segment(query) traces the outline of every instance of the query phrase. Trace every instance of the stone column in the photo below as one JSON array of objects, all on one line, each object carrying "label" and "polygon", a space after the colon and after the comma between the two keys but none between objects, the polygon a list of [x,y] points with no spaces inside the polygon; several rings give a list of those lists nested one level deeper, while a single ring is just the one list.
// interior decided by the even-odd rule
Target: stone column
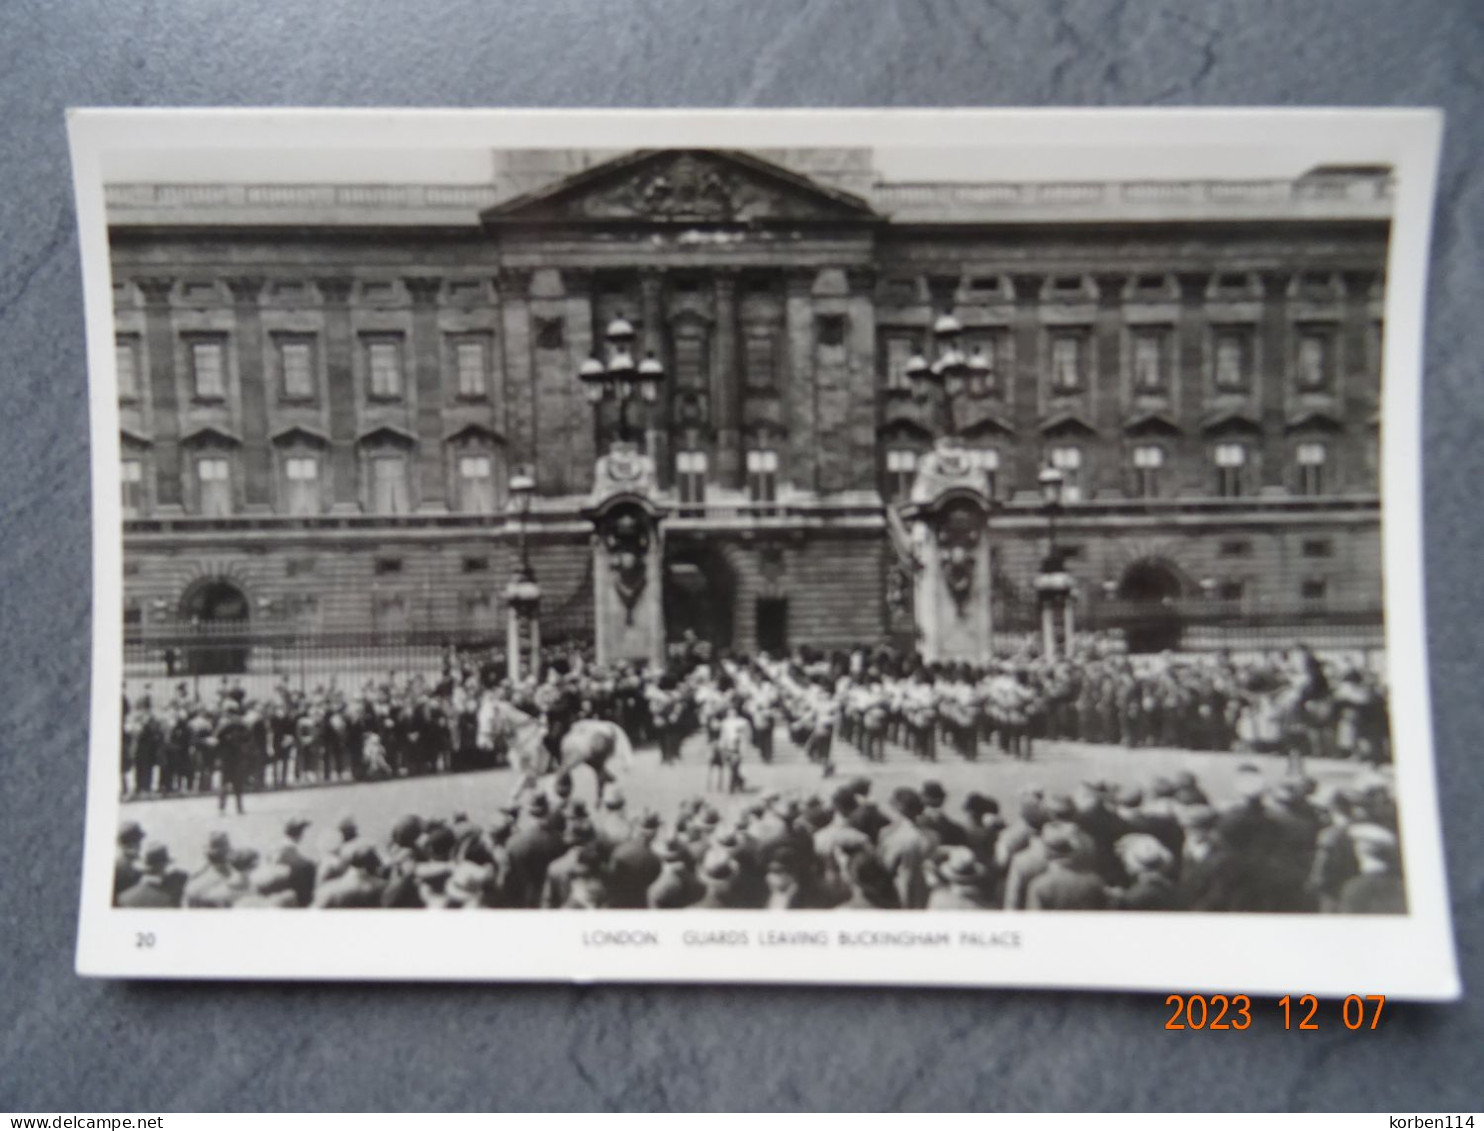
[{"label": "stone column", "polygon": [[716,434],[717,479],[725,488],[739,490],[746,484],[741,444],[742,382],[739,370],[740,353],[737,340],[736,272],[723,268],[715,274],[715,309],[716,321],[715,364],[712,376],[712,421]]},{"label": "stone column", "polygon": [[845,428],[849,446],[850,461],[845,474],[845,487],[850,490],[873,490],[877,484],[876,432],[878,395],[877,352],[874,296],[875,280],[874,271],[860,269],[847,272],[849,292],[847,303],[847,333],[849,373]]},{"label": "stone column", "polygon": [[[1357,422],[1366,420],[1379,402],[1380,392],[1376,370],[1372,370],[1370,340],[1372,321],[1370,289],[1376,278],[1375,273],[1362,271],[1344,273],[1344,314],[1336,375],[1335,402],[1342,420]],[[1365,429],[1352,426],[1343,433],[1336,433],[1331,439],[1329,464],[1325,472],[1327,494],[1345,493],[1353,489],[1375,490],[1366,471],[1368,454],[1366,450]],[[1377,358],[1374,363],[1379,367],[1382,359]]]},{"label": "stone column", "polygon": [[174,279],[162,277],[134,279],[145,300],[146,344],[149,367],[149,382],[156,485],[156,510],[161,513],[179,513],[183,508],[183,489],[181,467],[179,401],[174,367],[175,345],[169,302]]},{"label": "stone column", "polygon": [[1091,343],[1090,378],[1091,419],[1100,436],[1097,441],[1084,445],[1083,497],[1089,499],[1114,487],[1121,496],[1124,483],[1121,462],[1122,423],[1131,402],[1125,400],[1125,383],[1123,379],[1123,341],[1125,321],[1123,302],[1125,276],[1104,274],[1095,277],[1098,299]]},{"label": "stone column", "polygon": [[[1287,320],[1287,293],[1290,277],[1287,273],[1274,272],[1262,274],[1263,301],[1252,380],[1260,415],[1265,445],[1270,446],[1284,436],[1291,337]],[[1259,486],[1282,487],[1286,461],[1280,448],[1274,447],[1269,456],[1262,460],[1260,481],[1250,472],[1253,494]]]},{"label": "stone column", "polygon": [[356,452],[357,413],[354,368],[354,340],[348,303],[354,280],[348,277],[332,277],[315,280],[324,303],[325,353],[328,389],[333,512],[354,513],[359,510],[358,475]]},{"label": "stone column", "polygon": [[266,364],[259,300],[265,281],[262,277],[236,277],[225,280],[233,296],[236,328],[245,482],[245,502],[248,513],[262,513],[271,509],[273,498],[273,462],[269,434],[268,404],[270,393],[270,366]]},{"label": "stone column", "polygon": [[1203,452],[1199,434],[1199,423],[1207,393],[1207,371],[1206,358],[1209,316],[1204,300],[1209,278],[1206,274],[1186,273],[1177,276],[1180,298],[1179,323],[1176,328],[1173,345],[1172,387],[1177,420],[1187,432],[1177,442],[1181,450],[1171,462],[1175,467],[1209,465],[1211,459]]},{"label": "stone column", "polygon": [[[556,383],[564,390],[568,424],[566,449],[569,461],[568,476],[571,491],[586,492],[591,489],[596,461],[600,454],[594,427],[594,413],[576,376],[581,366],[593,354],[597,338],[605,328],[594,326],[593,279],[591,271],[564,269],[561,273],[562,288],[565,295],[564,318],[567,359],[564,371],[556,376]],[[632,404],[629,409],[631,421],[640,409]],[[613,418],[616,427],[618,418],[616,412]]]},{"label": "stone column", "polygon": [[1011,330],[1014,350],[1013,384],[1013,423],[1023,442],[1012,445],[1014,465],[1007,468],[1016,491],[1035,490],[1041,462],[1040,445],[1037,441],[1037,427],[1041,414],[1041,351],[1042,331],[1038,310],[1043,279],[1041,275],[1014,275],[1012,281],[1016,302]]},{"label": "stone column", "polygon": [[443,447],[443,399],[441,354],[437,301],[442,282],[440,278],[410,277],[404,280],[413,304],[411,346],[411,358],[416,400],[416,430],[418,437],[419,510],[444,512],[447,508],[447,480]]},{"label": "stone column", "polygon": [[787,294],[785,306],[786,374],[783,384],[791,450],[789,463],[796,487],[818,492],[820,488],[820,456],[818,445],[814,361],[814,320],[812,290],[815,274],[813,270],[799,269],[789,271],[786,278]]},{"label": "stone column", "polygon": [[[505,409],[512,464],[536,465],[536,426],[534,404],[533,347],[528,298],[531,274],[527,269],[501,269],[498,277],[503,353],[503,400]],[[538,481],[538,491],[545,486]]]},{"label": "stone column", "polygon": [[669,449],[669,423],[674,374],[669,371],[670,359],[666,357],[663,326],[663,276],[662,271],[647,269],[640,272],[641,318],[641,336],[638,360],[642,360],[651,353],[667,367],[667,377],[658,401],[639,410],[646,413],[645,450],[654,462],[658,485],[663,490],[668,490],[673,480],[673,459]]}]

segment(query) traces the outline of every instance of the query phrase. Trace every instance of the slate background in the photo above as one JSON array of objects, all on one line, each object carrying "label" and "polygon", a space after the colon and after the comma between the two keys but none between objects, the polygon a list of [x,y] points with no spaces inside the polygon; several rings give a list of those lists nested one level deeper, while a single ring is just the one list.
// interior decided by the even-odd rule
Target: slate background
[{"label": "slate background", "polygon": [[[1484,727],[1476,664],[1483,528],[1475,519],[1484,448],[1474,443],[1484,412],[1484,302],[1481,89],[1484,85],[1484,7],[1475,0],[1225,2],[1091,0],[882,3],[683,0],[394,3],[384,0],[161,4],[140,0],[0,0],[0,538],[0,1109],[41,1111],[374,1108],[1346,1108],[1432,1111],[1477,1108],[1484,928],[1484,764],[1474,739]],[[79,979],[72,973],[88,716],[90,532],[83,322],[63,112],[68,105],[746,106],[1275,104],[1442,105],[1449,113],[1432,264],[1424,409],[1429,621],[1440,777],[1455,923],[1470,998],[1455,1006],[1392,1006],[1380,1033],[1284,1033],[1269,1009],[1246,1034],[1166,1034],[1159,999],[1142,995],[749,989],[135,985]]]}]

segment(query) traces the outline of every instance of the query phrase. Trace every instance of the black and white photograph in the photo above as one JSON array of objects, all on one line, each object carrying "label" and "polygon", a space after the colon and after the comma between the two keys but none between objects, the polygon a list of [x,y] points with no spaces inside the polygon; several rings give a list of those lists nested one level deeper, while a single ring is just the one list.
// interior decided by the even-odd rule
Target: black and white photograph
[{"label": "black and white photograph", "polygon": [[[1427,115],[1030,114],[348,115],[199,115],[172,141],[170,115],[73,117],[90,321],[98,556],[94,725],[80,967],[113,975],[604,978],[1279,986],[1286,970],[1370,971],[1419,998],[1456,994],[1432,788],[1416,522],[1421,287],[1437,137]],[[389,941],[417,937],[472,954],[435,968]],[[1389,945],[1432,956],[1414,969],[1378,965]],[[1106,936],[1109,951],[1082,964],[1073,939]],[[1202,931],[1243,953],[1201,958]],[[137,951],[135,919],[171,944]]]}]

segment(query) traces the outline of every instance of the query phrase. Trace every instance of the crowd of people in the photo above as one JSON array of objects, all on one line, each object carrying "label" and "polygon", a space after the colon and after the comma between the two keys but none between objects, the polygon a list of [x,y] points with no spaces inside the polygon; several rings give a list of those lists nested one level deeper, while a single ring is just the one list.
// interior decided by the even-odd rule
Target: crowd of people
[{"label": "crowd of people", "polygon": [[1386,914],[1406,911],[1393,794],[1385,771],[1362,771],[1355,786],[1320,795],[1312,778],[1269,776],[1253,763],[1242,763],[1233,797],[1213,800],[1190,772],[1156,779],[1145,790],[1089,780],[1067,796],[1030,788],[1005,812],[995,798],[973,791],[955,800],[934,780],[896,789],[879,805],[865,776],[821,792],[763,794],[726,816],[703,795],[686,799],[673,813],[631,812],[621,791],[611,787],[595,808],[573,798],[571,777],[560,775],[482,821],[460,811],[446,817],[407,814],[382,838],[363,836],[354,817],[345,817],[318,851],[308,847],[310,821],[290,818],[274,845],[239,845],[227,831],[210,832],[202,857],[179,865],[171,850],[132,820],[119,829],[113,898],[119,906],[139,908],[430,908],[661,909],[1092,910]]},{"label": "crowd of people", "polygon": [[629,663],[599,665],[576,649],[547,654],[540,676],[511,680],[498,656],[447,651],[437,674],[390,672],[348,691],[333,678],[308,690],[280,681],[269,694],[250,696],[240,678],[223,677],[213,690],[186,679],[164,698],[147,682],[124,699],[120,770],[124,797],[217,791],[222,808],[248,790],[345,779],[370,780],[511,764],[514,737],[495,704],[508,703],[543,721],[547,759],[555,759],[563,733],[580,718],[617,722],[635,744],[655,743],[663,765],[679,762],[686,739],[700,732],[721,786],[741,789],[744,750],[769,763],[781,732],[829,774],[842,744],[869,761],[883,761],[890,745],[929,764],[948,754],[971,761],[996,751],[1003,757],[1030,759],[1042,739],[1194,750],[1276,752],[1384,763],[1390,759],[1386,687],[1376,674],[1357,664],[1322,660],[1307,648],[1236,658],[1226,652],[1128,657],[1087,636],[1074,655],[1048,661],[1030,650],[982,664],[933,663],[885,647],[823,652],[803,647],[788,657],[714,655],[705,643],[683,643],[660,671]]}]

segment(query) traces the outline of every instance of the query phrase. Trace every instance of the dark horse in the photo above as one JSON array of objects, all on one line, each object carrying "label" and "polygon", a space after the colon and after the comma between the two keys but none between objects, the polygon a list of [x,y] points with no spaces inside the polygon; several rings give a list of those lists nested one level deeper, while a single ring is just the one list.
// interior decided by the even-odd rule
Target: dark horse
[{"label": "dark horse", "polygon": [[504,700],[495,700],[494,712],[512,753],[512,764],[522,772],[511,802],[515,802],[529,790],[537,788],[542,777],[568,775],[583,765],[589,766],[595,776],[597,802],[601,803],[605,787],[616,780],[607,767],[609,760],[616,755],[625,770],[633,765],[632,745],[625,731],[615,723],[606,720],[578,719],[560,739],[560,762],[553,762],[543,741],[544,729],[540,718],[526,713]]}]

